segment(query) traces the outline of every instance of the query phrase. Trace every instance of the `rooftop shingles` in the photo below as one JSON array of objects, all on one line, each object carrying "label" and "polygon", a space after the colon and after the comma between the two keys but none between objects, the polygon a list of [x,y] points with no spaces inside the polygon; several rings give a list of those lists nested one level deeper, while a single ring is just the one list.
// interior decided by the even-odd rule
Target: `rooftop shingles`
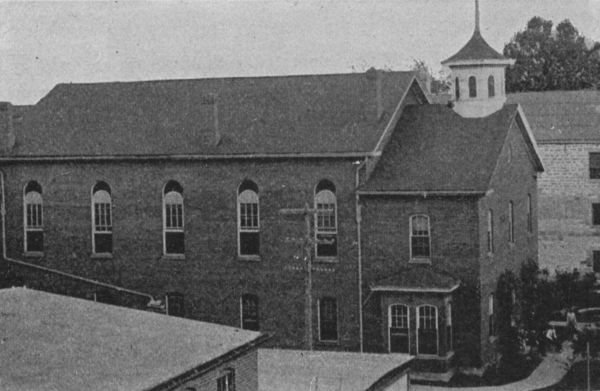
[{"label": "rooftop shingles", "polygon": [[511,104],[505,106],[500,110],[484,118],[463,118],[447,106],[433,105],[407,106],[399,121],[389,143],[384,150],[382,157],[367,183],[360,190],[367,191],[486,191],[508,131],[517,111],[517,105]]},{"label": "rooftop shingles", "polygon": [[517,93],[509,94],[507,98],[508,102],[521,104],[537,142],[541,143],[582,142],[600,142],[600,90],[582,90],[580,91],[554,91]]},{"label": "rooftop shingles", "polygon": [[385,290],[386,288],[393,289],[397,288],[411,290],[450,290],[454,288],[459,284],[459,280],[448,274],[435,270],[429,265],[422,265],[414,264],[407,267],[372,284],[372,289]]},{"label": "rooftop shingles", "polygon": [[[84,84],[59,84],[31,109],[17,129],[17,141],[11,156],[100,156],[198,154],[255,154],[369,152],[374,148],[386,124],[382,118],[377,118],[376,83],[372,72],[350,74],[206,79]],[[390,117],[414,78],[413,72],[381,72],[382,86],[383,119]],[[200,104],[211,94],[217,95],[220,142],[216,143],[212,108]]]},{"label": "rooftop shingles", "polygon": [[144,311],[130,309],[21,288],[0,289],[0,337],[3,345],[0,351],[0,388],[7,391],[18,390],[145,390],[259,338],[261,334],[236,328],[172,317]]},{"label": "rooftop shingles", "polygon": [[487,43],[481,34],[479,30],[476,29],[468,42],[455,54],[442,62],[444,64],[452,62],[476,60],[506,60],[507,58],[500,54]]}]

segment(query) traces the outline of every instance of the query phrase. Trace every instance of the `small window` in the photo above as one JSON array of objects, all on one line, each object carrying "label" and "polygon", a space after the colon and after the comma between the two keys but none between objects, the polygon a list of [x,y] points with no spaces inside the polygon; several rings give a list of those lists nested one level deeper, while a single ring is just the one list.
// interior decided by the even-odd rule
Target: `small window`
[{"label": "small window", "polygon": [[429,354],[434,355],[438,353],[438,330],[437,311],[437,307],[429,305],[418,306],[418,321],[417,344],[417,354]]},{"label": "small window", "polygon": [[321,341],[337,341],[338,337],[337,320],[337,302],[335,298],[325,297],[319,300],[319,333]]},{"label": "small window", "polygon": [[259,331],[259,303],[257,295],[248,294],[244,294],[241,298],[241,327],[248,330]]},{"label": "small window", "polygon": [[452,304],[453,303],[449,302],[446,305],[446,347],[447,351],[452,351],[453,349],[453,338],[452,315]]},{"label": "small window", "polygon": [[594,252],[593,250],[593,271],[596,273],[600,273],[600,252],[599,250],[595,250]]},{"label": "small window", "polygon": [[430,230],[429,217],[425,215],[417,215],[415,216],[411,216],[410,221],[410,249],[411,253],[410,255],[411,259],[420,258],[430,258]]},{"label": "small window", "polygon": [[488,78],[488,97],[494,97],[495,95],[495,81],[493,76],[491,74]]},{"label": "small window", "polygon": [[182,317],[185,315],[184,300],[183,294],[176,292],[171,292],[166,294],[166,309],[167,315]]},{"label": "small window", "polygon": [[592,224],[595,225],[600,225],[600,203],[592,203]]},{"label": "small window", "polygon": [[389,335],[389,351],[392,353],[409,353],[409,313],[408,306],[401,304],[394,304],[389,307],[388,319]]},{"label": "small window", "polygon": [[593,153],[589,153],[589,174],[591,179],[600,179],[600,152],[597,152]]},{"label": "small window", "polygon": [[24,251],[29,253],[34,252],[43,252],[44,247],[43,242],[44,231],[43,226],[43,206],[42,189],[38,182],[30,181],[26,186],[24,190],[24,196],[23,200],[24,204],[24,228],[25,232],[24,237]]},{"label": "small window", "polygon": [[494,253],[494,231],[493,212],[490,208],[488,211],[487,226],[487,247],[489,255]]},{"label": "small window", "polygon": [[260,229],[259,206],[258,186],[253,181],[244,181],[238,189],[238,255],[243,256],[258,256],[260,253]]},{"label": "small window", "polygon": [[477,96],[477,92],[476,79],[474,76],[470,76],[468,80],[469,86],[469,96],[470,98],[474,98]]},{"label": "small window", "polygon": [[455,79],[455,100],[458,101],[460,100],[460,86],[459,79],[457,76]]},{"label": "small window", "polygon": [[531,194],[527,194],[527,229],[529,233],[533,233],[533,216],[532,203],[532,199]]},{"label": "small window", "polygon": [[217,391],[235,391],[235,373],[233,369],[226,369],[222,375],[217,378]]},{"label": "small window", "polygon": [[165,186],[163,192],[163,250],[165,255],[183,255],[185,251],[184,222],[183,188],[177,181],[169,181]]},{"label": "small window", "polygon": [[92,248],[94,254],[111,254],[113,251],[112,224],[112,204],[111,191],[110,186],[106,183],[101,181],[96,183],[92,190],[92,217],[93,221],[92,228]]},{"label": "small window", "polygon": [[333,257],[337,256],[337,209],[336,190],[334,184],[327,180],[323,180],[316,186],[314,201],[317,212],[315,223],[316,257]]},{"label": "small window", "polygon": [[515,242],[514,229],[514,209],[513,202],[511,201],[509,202],[509,206],[508,215],[509,213],[508,219],[509,217],[508,224],[508,236],[510,244]]},{"label": "small window", "polygon": [[488,318],[489,336],[495,336],[496,334],[495,310],[495,303],[494,294],[490,294],[489,298],[488,307]]}]

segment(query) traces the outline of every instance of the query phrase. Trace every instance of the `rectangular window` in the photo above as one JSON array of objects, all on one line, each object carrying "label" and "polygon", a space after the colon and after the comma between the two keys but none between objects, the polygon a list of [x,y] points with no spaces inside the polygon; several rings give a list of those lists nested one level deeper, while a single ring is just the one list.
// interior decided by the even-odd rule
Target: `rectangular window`
[{"label": "rectangular window", "polygon": [[165,240],[166,254],[184,254],[185,250],[184,242],[183,219],[183,203],[175,203],[169,204],[168,202],[165,206]]},{"label": "rectangular window", "polygon": [[410,242],[411,258],[430,258],[430,235],[429,216],[420,215],[418,216],[412,216],[410,220]]},{"label": "rectangular window", "polygon": [[217,378],[217,391],[235,391],[235,373],[233,369],[228,369],[225,374]]},{"label": "rectangular window", "polygon": [[597,153],[589,153],[589,174],[591,179],[600,179],[600,153],[596,152]]},{"label": "rectangular window", "polygon": [[259,255],[260,251],[260,236],[258,202],[249,202],[247,203],[240,203],[239,206],[240,219],[239,224],[239,239],[240,247],[239,249],[240,255]]},{"label": "rectangular window", "polygon": [[182,294],[175,292],[167,293],[166,298],[166,309],[167,315],[182,317],[185,315],[184,302],[184,298]]},{"label": "rectangular window", "polygon": [[511,200],[509,203],[509,214],[508,219],[509,217],[508,226],[508,236],[510,244],[515,242],[514,229],[514,208],[513,203]]},{"label": "rectangular window", "polygon": [[241,325],[243,329],[258,331],[259,329],[259,306],[258,297],[250,294],[246,294],[242,295],[241,302]]},{"label": "rectangular window", "polygon": [[397,304],[389,306],[389,351],[392,353],[409,353],[409,314],[407,305]]},{"label": "rectangular window", "polygon": [[337,322],[337,303],[335,298],[325,297],[319,301],[319,321],[320,341],[337,341],[338,337]]},{"label": "rectangular window", "polygon": [[600,225],[600,203],[592,203],[592,221],[593,225]]},{"label": "rectangular window", "polygon": [[94,202],[94,253],[112,253],[113,249],[112,236],[111,203]]},{"label": "rectangular window", "polygon": [[487,245],[488,253],[493,254],[494,252],[494,238],[493,217],[493,212],[490,208],[490,210],[488,210],[487,229]]},{"label": "rectangular window", "polygon": [[600,251],[596,250],[597,251],[593,251],[593,271],[596,273],[600,273]]},{"label": "rectangular window", "polygon": [[43,233],[42,210],[42,203],[26,203],[26,225],[25,229],[26,233],[26,252],[43,252]]},{"label": "rectangular window", "polygon": [[316,229],[317,251],[317,257],[333,257],[337,256],[337,235],[336,212],[336,203],[317,203]]},{"label": "rectangular window", "polygon": [[418,327],[417,342],[418,354],[438,354],[438,339],[437,308],[429,305],[425,305],[418,308]]}]

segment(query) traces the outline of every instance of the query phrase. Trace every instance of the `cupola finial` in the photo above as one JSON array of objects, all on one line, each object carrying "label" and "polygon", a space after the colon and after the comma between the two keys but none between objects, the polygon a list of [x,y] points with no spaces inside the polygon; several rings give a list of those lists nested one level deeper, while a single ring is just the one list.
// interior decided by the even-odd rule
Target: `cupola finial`
[{"label": "cupola finial", "polygon": [[478,32],[480,31],[480,21],[479,4],[479,0],[475,0],[475,31]]}]

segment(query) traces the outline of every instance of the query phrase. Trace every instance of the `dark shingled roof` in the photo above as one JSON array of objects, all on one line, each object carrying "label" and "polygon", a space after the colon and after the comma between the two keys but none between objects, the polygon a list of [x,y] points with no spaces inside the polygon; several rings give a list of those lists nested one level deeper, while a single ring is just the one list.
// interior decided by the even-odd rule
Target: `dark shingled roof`
[{"label": "dark shingled roof", "polygon": [[[393,112],[414,79],[413,72],[384,72],[371,70],[365,73],[322,75],[176,80],[82,84],[59,84],[26,115],[17,130],[17,141],[11,156],[91,156],[108,155],[241,154],[319,153],[372,151]],[[214,96],[218,103],[218,126],[221,137],[218,143],[214,127],[213,106],[204,104]],[[382,117],[377,117],[377,73],[381,76]]]},{"label": "dark shingled roof", "polygon": [[384,150],[382,157],[362,191],[486,191],[512,121],[517,113],[517,104],[508,104],[498,111],[484,118],[463,118],[445,105],[431,105],[407,106],[399,121],[389,143]]},{"label": "dark shingled roof", "polygon": [[580,91],[554,91],[515,93],[508,95],[507,100],[513,103],[519,103],[523,108],[536,139],[539,143],[584,142],[600,142],[600,90],[582,90]]},{"label": "dark shingled roof", "polygon": [[455,54],[442,62],[444,64],[457,61],[480,60],[504,60],[508,59],[499,53],[488,44],[482,36],[479,30],[476,29],[473,34],[470,40]]},{"label": "dark shingled roof", "polygon": [[397,289],[416,290],[424,290],[428,289],[441,290],[449,290],[455,288],[461,281],[448,274],[434,269],[431,265],[411,265],[372,284],[371,288],[375,290]]}]

